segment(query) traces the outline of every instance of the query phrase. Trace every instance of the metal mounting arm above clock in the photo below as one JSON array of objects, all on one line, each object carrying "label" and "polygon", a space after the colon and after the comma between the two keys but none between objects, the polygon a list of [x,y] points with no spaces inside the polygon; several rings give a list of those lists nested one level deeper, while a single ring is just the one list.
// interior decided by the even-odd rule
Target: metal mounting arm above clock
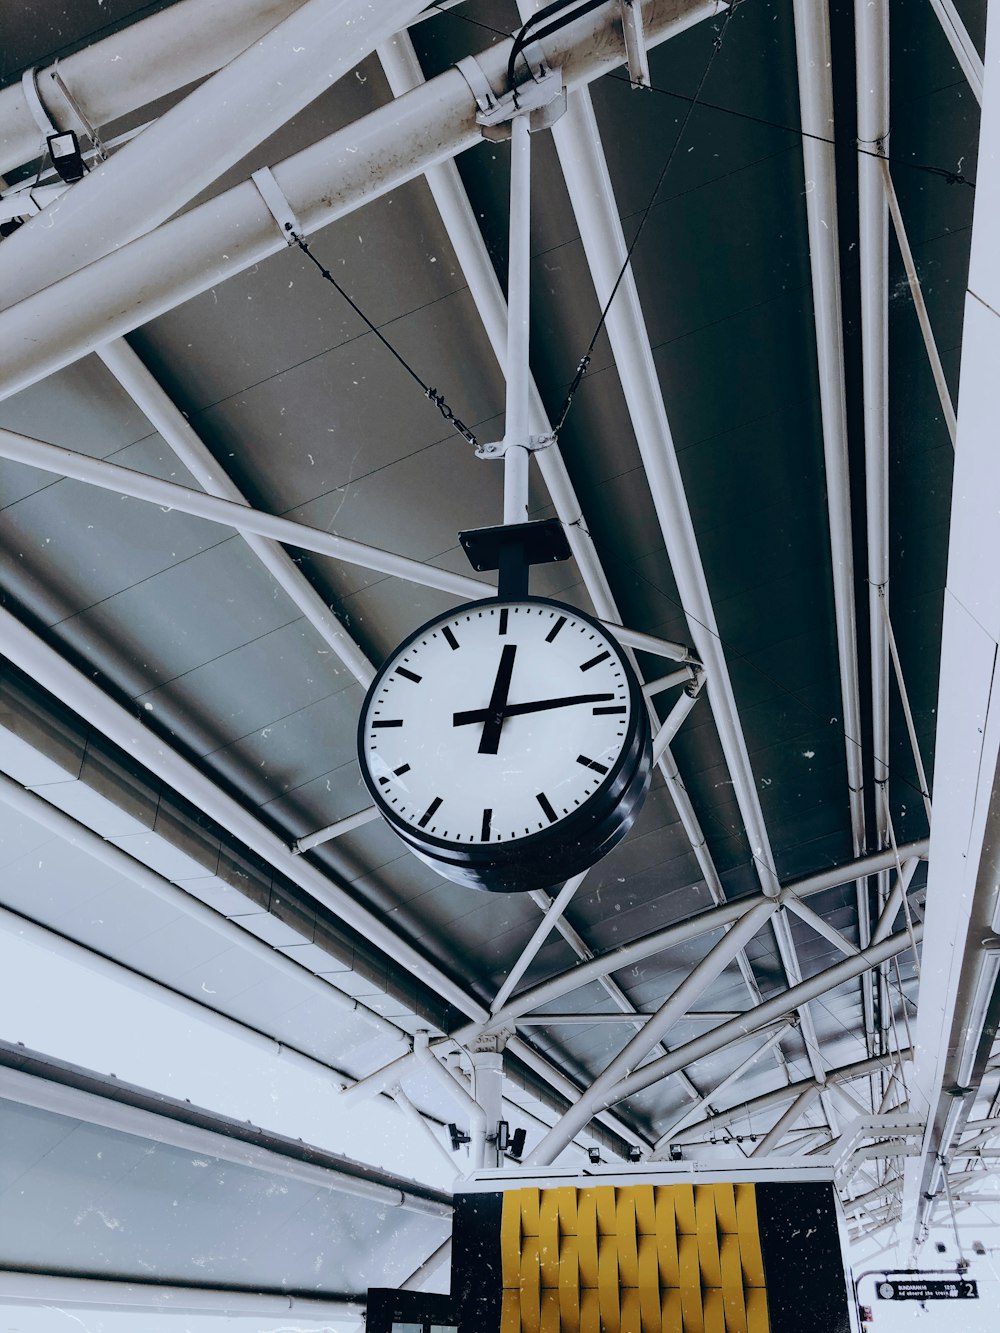
[{"label": "metal mounting arm above clock", "polygon": [[500,597],[518,597],[527,593],[530,564],[569,559],[571,551],[559,521],[528,522],[529,454],[552,443],[555,437],[530,434],[530,178],[532,129],[550,124],[565,108],[565,91],[559,71],[542,69],[536,74],[528,63],[531,77],[477,117],[486,128],[509,121],[511,151],[505,428],[503,441],[480,446],[479,457],[504,460],[504,509],[502,526],[460,533],[463,546],[475,570],[498,569]]}]

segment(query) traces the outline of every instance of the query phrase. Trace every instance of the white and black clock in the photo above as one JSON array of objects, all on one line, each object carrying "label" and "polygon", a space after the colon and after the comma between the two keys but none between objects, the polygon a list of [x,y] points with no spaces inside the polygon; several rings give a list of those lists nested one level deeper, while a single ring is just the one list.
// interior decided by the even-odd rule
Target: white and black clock
[{"label": "white and black clock", "polygon": [[423,625],[392,654],[372,683],[362,709],[358,737],[361,772],[379,810],[408,847],[448,879],[490,891],[511,892],[552,886],[591,866],[623,838],[639,811],[651,778],[650,724],[638,679],[617,642],[598,622],[568,605],[527,595],[513,599],[492,599],[464,605]]}]

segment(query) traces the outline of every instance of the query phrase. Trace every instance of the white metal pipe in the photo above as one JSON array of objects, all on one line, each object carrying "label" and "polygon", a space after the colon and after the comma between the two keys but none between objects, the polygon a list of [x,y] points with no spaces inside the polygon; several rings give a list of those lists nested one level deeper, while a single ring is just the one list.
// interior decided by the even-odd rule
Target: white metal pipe
[{"label": "white metal pipe", "polygon": [[273,948],[178,886],[32,791],[27,790],[4,773],[0,773],[0,802],[48,830],[72,846],[76,847],[205,929],[212,931],[228,946],[235,946],[259,959],[263,967],[306,987],[317,1002],[357,1015],[386,1037],[408,1040],[408,1035],[387,1019],[368,1009],[285,954]]},{"label": "white metal pipe", "polygon": [[[6,310],[0,317],[0,343],[5,350],[0,399],[42,378],[103,343],[114,339],[279,251],[286,244],[254,183],[246,180]],[[454,68],[271,168],[279,188],[308,235],[480,141],[476,102],[461,72]],[[548,66],[561,69],[569,86],[596,78],[621,63],[624,56],[617,2],[576,18],[540,44]],[[715,0],[645,0],[644,21],[648,45],[655,45],[716,13]],[[487,79],[504,80],[510,40],[489,47],[478,59]]]},{"label": "white metal pipe", "polygon": [[196,1154],[309,1185],[437,1217],[450,1217],[451,1206],[352,1174],[344,1170],[287,1156],[270,1148],[235,1138],[227,1133],[173,1119],[169,1116],[7,1067],[0,1067],[0,1095],[3,1099]]},{"label": "white metal pipe", "polygon": [[112,741],[187,798],[283,874],[392,958],[396,963],[476,1021],[488,1018],[488,1009],[390,929],[377,913],[362,906],[334,879],[335,872],[323,871],[291,853],[281,839],[191,763],[17,620],[11,613],[0,607],[0,635],[6,656],[40,685],[62,701]]},{"label": "white metal pipe", "polygon": [[979,55],[958,13],[952,0],[930,0],[931,5],[940,22],[945,35],[977,101],[982,105],[985,73],[983,60]]},{"label": "white metal pipe", "polygon": [[451,1172],[458,1174],[455,1160],[438,1138],[428,1122],[412,1103],[400,1085],[391,1088],[389,1094],[402,1115],[411,1123],[424,1140],[448,1167]]},{"label": "white metal pipe", "polygon": [[201,1313],[229,1317],[249,1316],[270,1321],[286,1318],[291,1311],[305,1319],[326,1320],[363,1315],[365,1304],[361,1298],[311,1298],[281,1294],[140,1282],[128,1282],[78,1276],[71,1277],[3,1269],[0,1273],[0,1301],[18,1304],[42,1305],[54,1308],[101,1308],[142,1312],[168,1312]]},{"label": "white metal pipe", "polygon": [[431,1278],[450,1260],[452,1249],[452,1238],[448,1237],[445,1241],[432,1252],[400,1285],[400,1290],[420,1290],[427,1281]]},{"label": "white metal pipe", "polygon": [[889,719],[888,714],[888,650],[880,602],[889,580],[888,542],[888,211],[878,154],[885,152],[889,127],[888,0],[855,0],[857,109],[859,146],[866,151],[858,154],[862,354],[871,661],[873,741],[873,767],[880,848],[888,842],[885,804],[879,797],[888,782]]},{"label": "white metal pipe", "polygon": [[645,683],[642,687],[643,694],[646,699],[650,699],[655,695],[675,686],[691,682],[695,677],[695,669],[691,667],[685,667]]},{"label": "white metal pipe", "polygon": [[[609,1094],[616,1102],[627,1098],[683,1067],[759,1029],[762,1024],[783,1016],[814,998],[859,975],[866,968],[876,966],[883,961],[911,948],[910,934],[904,931],[885,940],[853,958],[846,959],[765,1001],[756,1009],[739,1018],[726,1023],[676,1049],[671,1055],[651,1062],[617,1084]],[[922,934],[922,927],[916,926],[914,932],[918,940]]]},{"label": "white metal pipe", "polygon": [[570,902],[587,875],[583,872],[566,881],[559,893],[551,903],[528,943],[510,969],[491,1006],[492,1012],[502,1008]]},{"label": "white metal pipe", "polygon": [[848,956],[856,955],[859,951],[841,932],[837,930],[805,903],[793,896],[789,896],[783,900],[788,909],[796,915],[818,934],[832,944],[842,953]]},{"label": "white metal pipe", "polygon": [[125,989],[150,998],[156,1003],[181,1014],[190,1021],[201,1023],[267,1057],[280,1057],[281,1061],[328,1082],[341,1083],[347,1076],[340,1071],[287,1045],[283,1042],[157,982],[152,979],[5,908],[0,907],[0,931],[27,942],[76,966],[81,966]]},{"label": "white metal pipe", "polygon": [[918,858],[910,858],[902,863],[902,877],[897,873],[894,883],[871,936],[871,943],[878,943],[890,934],[897,914],[919,863]]},{"label": "white metal pipe", "polygon": [[[694,967],[661,1008],[626,1045],[591,1085],[576,1105],[566,1112],[526,1159],[531,1165],[549,1165],[588,1122],[596,1110],[610,1105],[609,1094],[626,1072],[633,1069],[735,957],[776,910],[773,901],[765,899],[758,902]],[[683,1067],[686,1062],[680,1062],[673,1072]],[[672,1060],[674,1055],[666,1055],[663,1060]]]},{"label": "white metal pipe", "polygon": [[[491,1015],[488,1024],[470,1024],[453,1034],[456,1040],[466,1040],[484,1026],[501,1026],[607,974],[628,968],[650,956],[715,930],[720,930],[738,920],[761,899],[757,897],[734,901],[687,918],[595,958],[527,990]],[[895,853],[889,848],[829,870],[821,871],[785,886],[782,893],[805,897],[845,884],[863,874],[876,873],[895,864]],[[927,853],[929,840],[925,839],[899,848],[900,857],[924,857]]]},{"label": "white metal pipe", "polygon": [[421,11],[424,0],[307,0],[148,126],[145,131],[91,171],[62,196],[56,206],[33,218],[8,238],[0,254],[0,284],[10,305],[125,245],[173,215],[292,118]]},{"label": "white metal pipe", "polygon": [[673,1138],[702,1110],[713,1106],[717,1098],[755,1064],[785,1036],[790,1026],[789,1021],[783,1021],[767,1040],[741,1062],[709,1092],[703,1095],[695,1105],[686,1109],[682,1115],[675,1120],[656,1142],[650,1160],[662,1160],[666,1153]]},{"label": "white metal pipe", "polygon": [[292,852],[298,855],[376,820],[380,816],[377,807],[370,806],[299,839],[291,847]]},{"label": "white metal pipe", "polygon": [[957,438],[957,419],[949,388],[934,336],[916,267],[901,214],[888,163],[884,158],[878,158],[877,163],[880,168],[889,211],[907,278],[922,337],[945,422],[953,448]]},{"label": "white metal pipe", "polygon": [[431,566],[287,519],[259,512],[243,504],[204,493],[25,436],[0,428],[0,457],[5,457],[123,495],[234,528],[242,534],[248,532],[402,578],[466,599],[490,595],[492,590],[477,579],[436,570]]},{"label": "white metal pipe", "polygon": [[[58,65],[36,71],[36,80],[43,103],[62,128],[78,128],[52,75],[57,71],[91,124],[100,127],[183,88],[222,67],[289,15],[302,0],[241,0],[236,12],[231,0],[180,0],[175,4],[58,60]],[[0,91],[0,174],[36,159],[43,147],[41,133],[18,80]]]},{"label": "white metal pipe", "polygon": [[[172,450],[181,460],[207,493],[246,506],[249,502],[216,461],[187,419],[124,339],[118,339],[97,349],[97,354]],[[275,580],[359,682],[367,687],[374,675],[374,668],[340,622],[279,543],[245,532],[243,539]]]},{"label": "white metal pipe", "polygon": [[340,1098],[346,1104],[356,1104],[387,1090],[397,1084],[407,1071],[417,1062],[411,1049],[351,1084],[341,1089]]},{"label": "white metal pipe", "polygon": [[883,598],[882,608],[889,648],[906,725],[927,819],[930,827],[932,815],[932,809],[929,786],[922,759],[914,722],[891,621],[889,617],[887,604]]},{"label": "white metal pipe", "polygon": [[865,843],[860,703],[844,361],[835,153],[832,142],[834,127],[831,43],[827,0],[793,0],[806,205],[815,324],[838,653],[852,831],[855,855],[862,853]]},{"label": "white metal pipe", "polygon": [[[634,278],[628,270],[607,313],[606,327],[672,568],[697,651],[708,675],[707,689],[756,868],[765,894],[776,897],[779,888],[750,762],[673,443]],[[605,306],[628,252],[588,90],[582,87],[569,92],[567,113],[553,125],[552,132],[600,304]]]},{"label": "white metal pipe", "polygon": [[413,1051],[416,1065],[430,1072],[438,1087],[443,1090],[459,1108],[469,1125],[471,1170],[483,1169],[485,1161],[487,1126],[487,1112],[465,1088],[438,1060],[430,1046],[428,1032],[420,1030],[415,1033]]},{"label": "white metal pipe", "polygon": [[506,409],[504,443],[504,524],[524,523],[528,516],[528,469],[530,366],[530,210],[531,188],[531,132],[528,112],[514,115],[511,126],[507,344],[506,359]]},{"label": "white metal pipe", "polygon": [[658,762],[661,757],[678,732],[697,701],[698,695],[684,691],[676,701],[667,717],[654,736],[652,750],[654,762]]},{"label": "white metal pipe", "polygon": [[[676,1132],[674,1138],[678,1143],[693,1142],[725,1119],[740,1119],[788,1102],[808,1086],[819,1090],[820,1086],[816,1079],[801,1080],[758,1096],[740,1104],[719,1110],[718,1114],[689,1125]],[[896,1058],[896,1053],[873,1057],[829,1070],[827,1076],[827,1083],[847,1082],[866,1077],[882,1068]],[[901,1056],[907,1060],[912,1053],[904,1051]]]},{"label": "white metal pipe", "polygon": [[754,1159],[770,1156],[787,1133],[806,1111],[814,1098],[820,1092],[818,1087],[805,1089],[799,1094],[755,1147],[751,1155]]}]

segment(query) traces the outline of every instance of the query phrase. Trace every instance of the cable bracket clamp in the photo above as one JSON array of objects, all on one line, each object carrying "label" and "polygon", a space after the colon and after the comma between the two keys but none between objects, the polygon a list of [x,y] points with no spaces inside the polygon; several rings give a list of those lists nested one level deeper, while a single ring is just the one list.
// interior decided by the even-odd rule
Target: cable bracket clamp
[{"label": "cable bracket clamp", "polygon": [[482,459],[493,460],[502,459],[511,447],[525,448],[529,453],[535,453],[551,446],[556,442],[556,436],[554,432],[543,434],[530,435],[524,444],[512,444],[505,440],[477,445],[475,450],[476,456]]},{"label": "cable bracket clamp", "polygon": [[304,233],[297,217],[280,188],[270,168],[264,167],[252,173],[251,179],[289,246],[295,246]]},{"label": "cable bracket clamp", "polygon": [[561,71],[541,64],[538,72],[509,92],[501,94],[495,92],[475,57],[470,56],[458,62],[456,66],[468,85],[478,108],[476,118],[485,138],[494,142],[510,138],[510,123],[516,115],[527,114],[532,132],[547,128],[562,116],[566,109],[566,92]]}]

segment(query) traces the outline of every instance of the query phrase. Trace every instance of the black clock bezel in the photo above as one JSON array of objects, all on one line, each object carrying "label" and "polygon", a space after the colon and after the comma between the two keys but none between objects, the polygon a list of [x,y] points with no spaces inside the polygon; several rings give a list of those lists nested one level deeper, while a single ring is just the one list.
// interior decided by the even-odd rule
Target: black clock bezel
[{"label": "black clock bezel", "polygon": [[[447,879],[491,892],[519,892],[551,886],[591,866],[615,846],[631,827],[648,790],[652,766],[650,721],[638,677],[612,632],[588,613],[554,599],[527,594],[515,597],[493,597],[462,604],[426,621],[396,647],[373,678],[361,708],[357,732],[359,765],[363,780],[379,812],[407,847]],[[368,767],[365,732],[369,709],[383,681],[414,642],[457,617],[526,603],[568,614],[590,625],[617,649],[628,686],[630,702],[629,729],[621,751],[603,781],[578,809],[546,828],[506,842],[456,842],[426,834],[400,818],[384,798]]]}]

